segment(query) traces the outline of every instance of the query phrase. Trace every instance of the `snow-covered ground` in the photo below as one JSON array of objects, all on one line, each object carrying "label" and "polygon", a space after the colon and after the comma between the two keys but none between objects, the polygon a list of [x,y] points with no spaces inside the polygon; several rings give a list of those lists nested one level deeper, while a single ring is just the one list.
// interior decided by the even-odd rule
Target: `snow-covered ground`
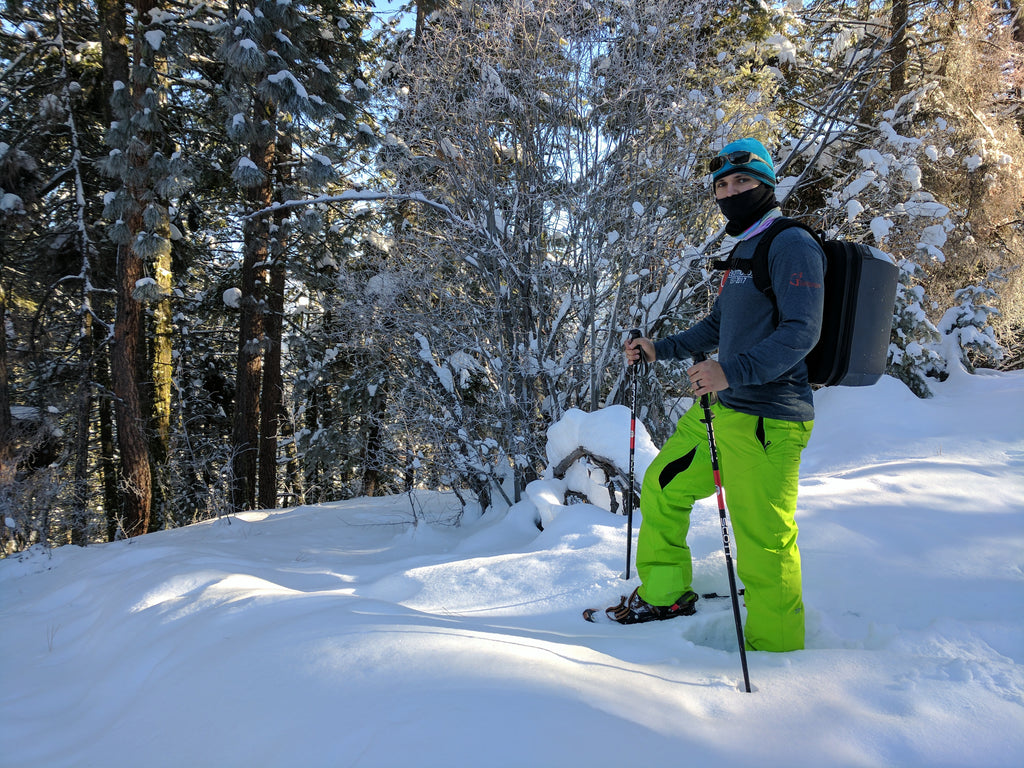
[{"label": "snow-covered ground", "polygon": [[[550,481],[531,486],[530,502],[447,526],[455,500],[435,493],[255,513],[86,549],[35,550],[0,563],[0,765],[21,767],[306,766],[524,766],[1015,766],[1024,760],[1024,373],[960,373],[936,387],[936,398],[918,401],[901,383],[888,378],[871,388],[820,391],[816,430],[805,456],[799,515],[808,624],[808,650],[786,654],[748,653],[753,694],[744,693],[729,600],[701,601],[697,616],[632,627],[582,622],[582,608],[613,604],[636,583],[623,581],[626,520],[589,504],[560,505]],[[628,444],[628,411],[616,407],[589,417],[576,413],[551,434],[551,456],[580,440],[607,456]],[[728,593],[717,508],[710,499],[694,511],[695,590]],[[638,472],[654,450],[641,436]]]}]

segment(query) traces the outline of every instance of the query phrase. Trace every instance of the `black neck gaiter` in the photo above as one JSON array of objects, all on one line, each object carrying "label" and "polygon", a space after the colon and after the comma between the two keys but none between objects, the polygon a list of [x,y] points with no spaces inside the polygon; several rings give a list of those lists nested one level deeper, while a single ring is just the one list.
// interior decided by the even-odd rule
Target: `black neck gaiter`
[{"label": "black neck gaiter", "polygon": [[734,236],[742,233],[762,218],[770,211],[778,206],[773,189],[765,184],[761,184],[756,187],[736,195],[716,200],[722,213],[727,220],[726,233]]}]

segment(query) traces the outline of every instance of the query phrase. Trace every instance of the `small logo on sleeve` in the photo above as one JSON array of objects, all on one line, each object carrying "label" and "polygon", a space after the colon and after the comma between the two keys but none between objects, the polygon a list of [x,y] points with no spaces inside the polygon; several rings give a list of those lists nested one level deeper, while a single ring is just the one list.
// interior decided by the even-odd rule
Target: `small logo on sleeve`
[{"label": "small logo on sleeve", "polygon": [[804,278],[802,272],[793,273],[790,278],[789,285],[796,287],[815,288],[820,288],[822,287],[821,283],[809,281]]}]

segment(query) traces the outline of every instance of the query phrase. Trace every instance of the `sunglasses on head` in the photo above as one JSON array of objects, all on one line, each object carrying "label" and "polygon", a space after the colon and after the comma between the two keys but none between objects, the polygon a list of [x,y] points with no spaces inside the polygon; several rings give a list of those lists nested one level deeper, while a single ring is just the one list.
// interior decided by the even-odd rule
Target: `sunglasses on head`
[{"label": "sunglasses on head", "polygon": [[754,162],[759,162],[764,163],[764,160],[754,153],[750,151],[735,151],[723,155],[719,155],[710,159],[708,163],[708,168],[710,173],[714,173],[724,167],[727,163],[731,165],[745,165]]}]

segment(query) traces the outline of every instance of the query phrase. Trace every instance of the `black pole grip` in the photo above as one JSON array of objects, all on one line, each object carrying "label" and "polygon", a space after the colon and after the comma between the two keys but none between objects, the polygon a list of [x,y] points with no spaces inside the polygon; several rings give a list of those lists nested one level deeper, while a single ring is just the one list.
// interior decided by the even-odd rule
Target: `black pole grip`
[{"label": "black pole grip", "polygon": [[[641,347],[639,359],[634,363],[630,362],[630,368],[632,369],[636,368],[642,372],[646,369],[647,361],[645,353]],[[628,339],[631,341],[643,337],[642,329],[634,328],[629,331]]]}]

